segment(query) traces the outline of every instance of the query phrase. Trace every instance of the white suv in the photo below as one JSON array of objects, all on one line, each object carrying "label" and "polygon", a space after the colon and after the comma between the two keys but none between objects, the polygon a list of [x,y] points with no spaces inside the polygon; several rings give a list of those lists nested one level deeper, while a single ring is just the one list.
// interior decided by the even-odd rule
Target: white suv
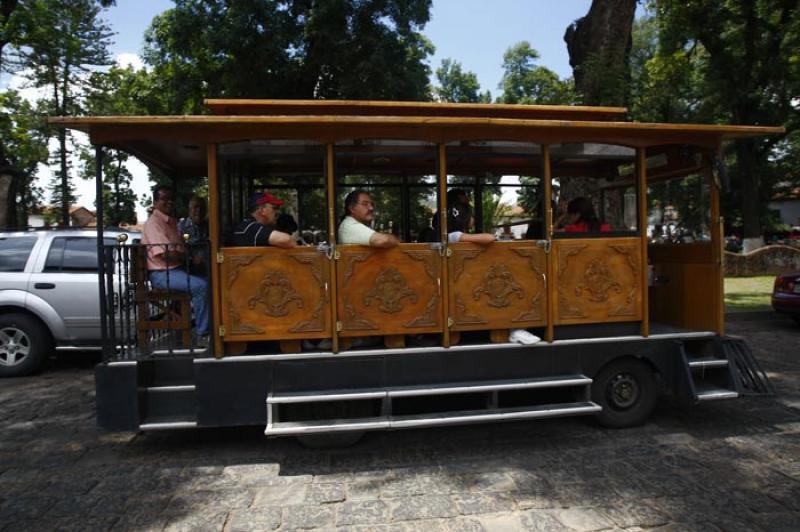
[{"label": "white suv", "polygon": [[[0,377],[27,375],[38,370],[56,347],[99,347],[101,338],[97,260],[97,235],[95,230],[44,230],[32,232],[0,232]],[[116,244],[121,231],[105,231],[106,244]],[[128,244],[138,242],[140,234],[126,232]]]}]

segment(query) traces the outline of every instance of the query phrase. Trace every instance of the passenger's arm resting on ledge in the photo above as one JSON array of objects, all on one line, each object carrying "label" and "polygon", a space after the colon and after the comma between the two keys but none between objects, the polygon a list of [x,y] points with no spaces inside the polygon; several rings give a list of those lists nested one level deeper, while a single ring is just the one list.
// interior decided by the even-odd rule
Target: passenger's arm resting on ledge
[{"label": "passenger's arm resting on ledge", "polygon": [[179,245],[177,247],[174,245],[170,245],[169,248],[159,253],[159,249],[158,246],[153,254],[155,256],[160,256],[163,261],[170,264],[182,261],[184,258],[185,253],[183,247]]},{"label": "passenger's arm resting on ledge", "polygon": [[270,234],[269,239],[269,244],[275,247],[290,248],[296,246],[296,242],[291,235],[277,230],[273,230]]},{"label": "passenger's arm resting on ledge", "polygon": [[392,234],[375,232],[370,237],[369,241],[369,245],[373,247],[385,248],[389,248],[397,246],[399,244],[399,240]]},{"label": "passenger's arm resting on ledge", "polygon": [[493,243],[495,239],[494,235],[486,233],[468,234],[470,233],[462,233],[459,238],[459,242],[469,242],[478,244],[483,245],[487,245]]}]

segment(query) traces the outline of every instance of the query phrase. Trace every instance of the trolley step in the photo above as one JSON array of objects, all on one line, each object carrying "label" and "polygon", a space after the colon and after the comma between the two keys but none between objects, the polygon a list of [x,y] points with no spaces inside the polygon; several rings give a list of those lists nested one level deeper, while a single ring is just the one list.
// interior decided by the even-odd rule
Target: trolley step
[{"label": "trolley step", "polygon": [[451,383],[420,386],[402,386],[382,388],[343,390],[324,390],[309,392],[293,392],[273,393],[267,399],[267,405],[335,401],[358,400],[461,394],[502,391],[567,387],[586,386],[592,384],[592,379],[584,375],[567,375],[528,379]]},{"label": "trolley step", "polygon": [[728,360],[710,357],[702,357],[704,358],[689,359],[689,367],[693,369],[697,369],[722,368],[728,367]]},{"label": "trolley step", "polygon": [[704,402],[718,400],[733,399],[739,397],[739,395],[736,391],[711,385],[696,385],[696,396],[698,402]]},{"label": "trolley step", "polygon": [[268,425],[265,431],[266,436],[295,435],[355,431],[419,428],[451,425],[550,418],[566,416],[595,414],[602,410],[602,406],[590,401],[548,405],[533,407],[524,407],[482,410],[459,411],[436,414],[425,414],[402,416],[384,416],[372,418],[322,420],[292,422],[281,422]]}]

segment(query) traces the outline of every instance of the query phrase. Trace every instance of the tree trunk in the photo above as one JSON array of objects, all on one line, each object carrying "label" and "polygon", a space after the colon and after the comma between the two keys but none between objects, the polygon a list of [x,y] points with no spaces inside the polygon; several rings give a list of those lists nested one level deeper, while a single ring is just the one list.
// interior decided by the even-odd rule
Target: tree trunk
[{"label": "tree trunk", "polygon": [[567,44],[570,60],[577,89],[583,94],[583,103],[589,105],[623,105],[627,100],[629,71],[627,61],[632,44],[631,34],[637,0],[593,0],[588,15],[577,20],[567,28],[564,38]]},{"label": "tree trunk", "polygon": [[12,207],[13,201],[11,192],[13,180],[12,173],[0,169],[0,229],[13,228],[16,226],[15,211]]},{"label": "tree trunk", "polygon": [[61,171],[61,227],[70,227],[70,218],[69,214],[70,204],[70,196],[68,178],[68,174],[66,136],[66,132],[64,128],[60,128],[58,133],[59,145],[59,152]]},{"label": "tree trunk", "polygon": [[757,163],[756,144],[752,139],[740,139],[735,142],[742,198],[743,236],[743,251],[747,252],[758,248],[764,245],[760,213],[761,205],[759,187],[760,177],[758,171],[762,166]]}]

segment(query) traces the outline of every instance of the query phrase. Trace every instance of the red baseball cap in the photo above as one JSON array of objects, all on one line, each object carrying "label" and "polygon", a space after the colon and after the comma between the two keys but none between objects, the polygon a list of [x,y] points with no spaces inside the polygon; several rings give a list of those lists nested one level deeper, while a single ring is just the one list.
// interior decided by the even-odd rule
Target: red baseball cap
[{"label": "red baseball cap", "polygon": [[253,194],[250,201],[250,206],[253,208],[263,205],[267,204],[271,204],[275,206],[280,206],[284,204],[284,201],[276,197],[270,193],[266,191],[262,192],[258,192]]}]

